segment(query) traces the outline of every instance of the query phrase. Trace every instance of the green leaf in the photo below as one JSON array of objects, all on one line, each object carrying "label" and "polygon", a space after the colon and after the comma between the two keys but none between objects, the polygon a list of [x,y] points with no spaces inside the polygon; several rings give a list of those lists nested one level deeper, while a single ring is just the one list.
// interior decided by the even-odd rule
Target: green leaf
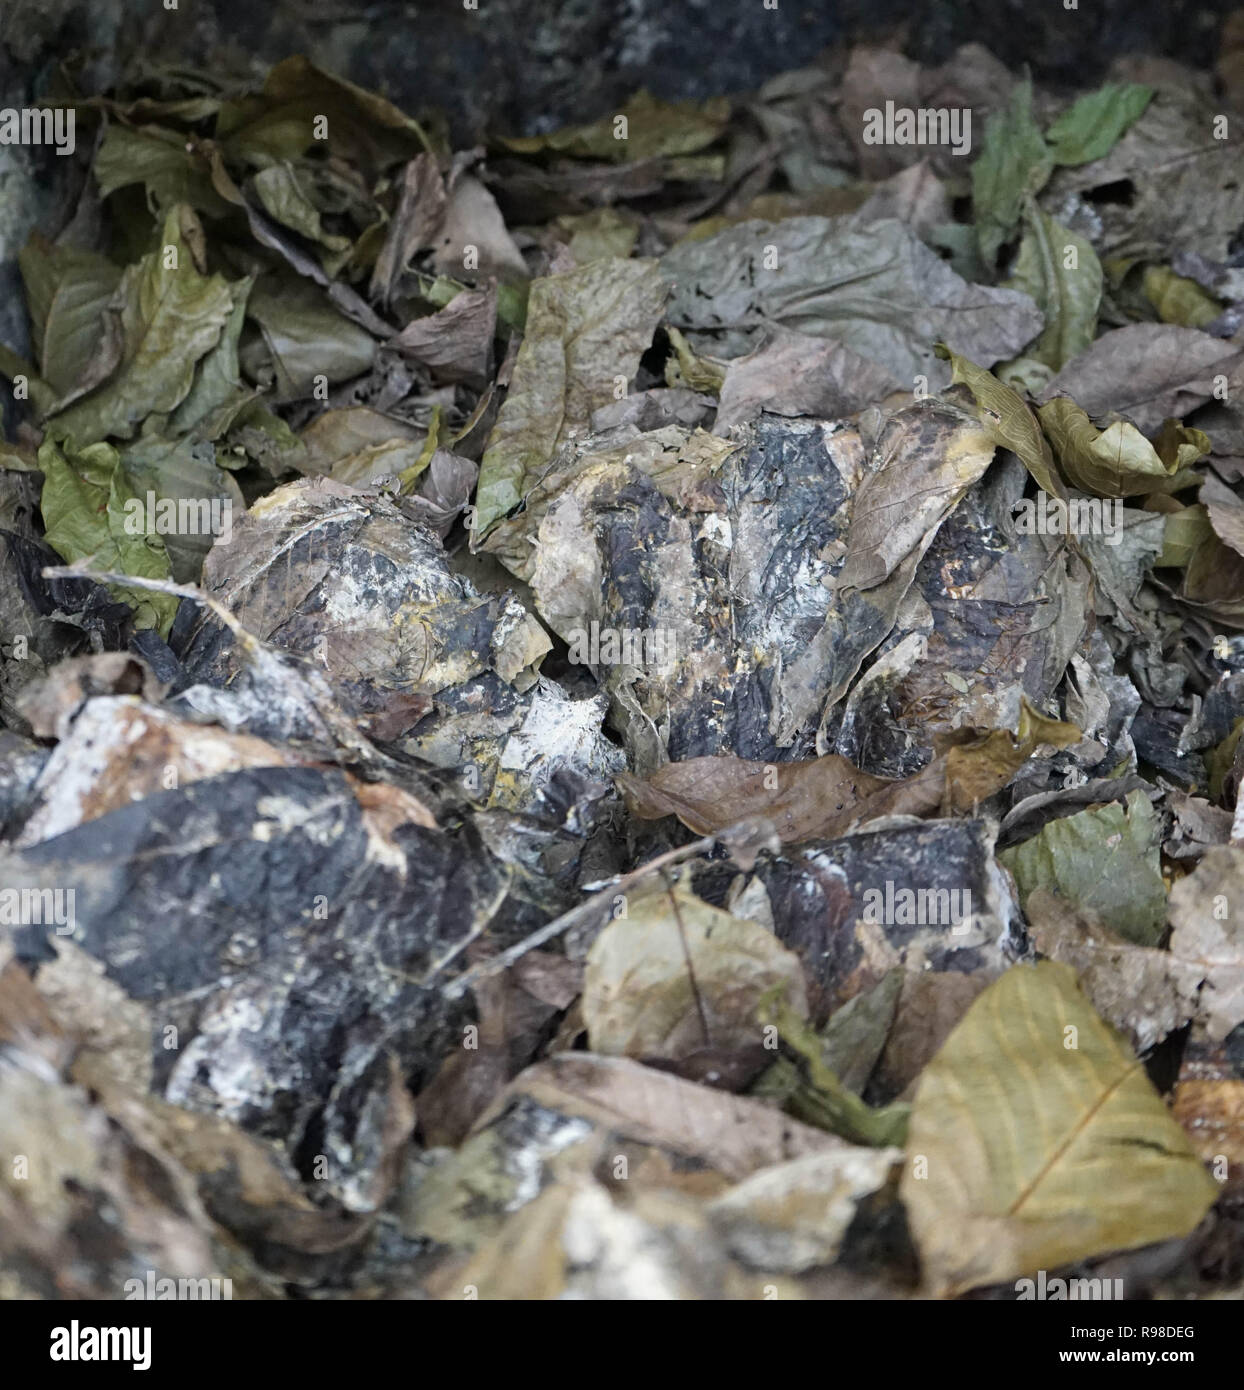
[{"label": "green leaf", "polygon": [[[218,521],[221,535],[229,534],[245,506],[238,485],[217,463],[215,447],[207,440],[190,438],[172,439],[153,434],[143,436],[122,450],[120,471],[128,488],[146,504],[146,493],[151,492],[156,503],[194,502],[193,525],[183,529],[182,522],[158,537],[167,551],[172,577],[182,584],[199,581],[204,558],[216,538],[211,525]],[[157,530],[163,524],[157,515]]]},{"label": "green leaf", "polygon": [[376,341],[368,332],[340,314],[315,284],[266,276],[257,283],[249,298],[248,315],[259,323],[277,374],[278,400],[291,400],[310,394],[316,375],[324,375],[332,385],[370,371],[375,361]]},{"label": "green leaf", "polygon": [[304,186],[309,181],[286,160],[259,171],[251,181],[262,205],[272,218],[311,241],[316,242],[333,252],[347,251],[351,244],[349,237],[330,234],[323,228],[320,211]]},{"label": "green leaf", "polygon": [[238,358],[238,346],[254,281],[248,278],[232,284],[233,308],[217,343],[197,364],[192,388],[169,420],[170,433],[183,434],[195,430],[202,438],[214,439],[228,424],[230,405],[239,406],[252,394],[242,381]]},{"label": "green leaf", "polygon": [[1223,305],[1195,281],[1175,274],[1168,266],[1148,266],[1144,271],[1141,283],[1142,291],[1164,322],[1192,328],[1202,328],[1219,317],[1223,311]]},{"label": "green leaf", "polygon": [[198,211],[213,217],[222,217],[229,212],[229,205],[213,188],[208,164],[188,148],[185,134],[153,125],[135,128],[114,122],[108,125],[93,167],[101,195],[106,197],[120,189],[137,184],[142,184],[162,212],[178,204],[189,204]]},{"label": "green leaf", "polygon": [[788,1097],[787,1106],[796,1116],[853,1142],[875,1147],[902,1146],[907,1138],[910,1107],[900,1101],[874,1109],[847,1088],[825,1061],[824,1042],[808,1022],[784,999],[778,998],[776,989],[762,1003],[758,1011],[759,1021],[776,1027],[783,1042],[798,1054],[802,1084],[794,1087]]},{"label": "green leaf", "polygon": [[1112,83],[1080,98],[1048,128],[1046,135],[1055,163],[1060,165],[1077,166],[1102,158],[1109,152],[1129,127],[1145,110],[1154,94],[1154,88],[1134,83]]},{"label": "green leaf", "polygon": [[1209,449],[1209,441],[1200,431],[1186,430],[1169,451],[1169,463],[1133,424],[1118,420],[1103,431],[1097,429],[1088,416],[1075,402],[1065,397],[1058,397],[1037,408],[1040,422],[1058,458],[1063,475],[1072,486],[1095,496],[1118,498],[1148,493],[1174,491],[1191,480],[1179,470]]},{"label": "green leaf", "polygon": [[1094,340],[1103,282],[1102,267],[1090,243],[1029,203],[1024,212],[1025,230],[1014,272],[1006,287],[1030,294],[1045,317],[1045,326],[1035,343],[1025,349],[1024,358],[1038,361],[1057,373],[1072,357],[1085,350]]},{"label": "green leaf", "polygon": [[40,238],[33,238],[18,256],[32,314],[32,335],[43,376],[61,397],[70,394],[87,377],[100,352],[100,343],[104,333],[103,317],[120,283],[123,271],[104,257],[73,248],[58,248]]},{"label": "green leaf", "polygon": [[525,336],[515,364],[510,389],[483,456],[476,502],[476,542],[515,506],[573,432],[586,428],[592,411],[614,399],[618,382],[627,383],[634,377],[641,356],[650,344],[664,305],[665,288],[655,261],[610,258],[564,274],[536,280],[531,287]]},{"label": "green leaf", "polygon": [[1219,1192],[1123,1038],[1096,1015],[1068,965],[1048,961],[1013,967],[980,995],[920,1077],[908,1134],[909,1162],[899,1185],[930,1292],[948,1297],[978,1286],[1007,1283],[1107,1253],[1136,1248],[1192,1232]]},{"label": "green leaf", "polygon": [[325,148],[363,174],[369,183],[391,165],[433,148],[421,125],[387,100],[318,67],[304,56],[298,54],[274,66],[268,74],[262,95],[222,105],[215,137],[224,144],[230,158],[241,159],[261,169],[275,161],[297,159],[313,147]]},{"label": "green leaf", "polygon": [[47,428],[55,439],[72,439],[81,445],[110,436],[128,439],[149,415],[170,413],[186,398],[194,382],[196,365],[217,343],[234,309],[234,291],[219,275],[200,276],[182,230],[184,207],[172,209],[165,218],[160,246],[124,272],[116,298],[119,305],[121,354],[117,368],[100,386],[51,419]]},{"label": "green leaf", "polygon": [[1027,199],[1042,190],[1053,169],[1053,158],[1031,113],[1032,85],[1027,79],[1015,88],[1009,106],[988,119],[981,153],[972,166],[972,192],[978,243],[984,263],[991,268],[1002,245],[1012,237]]},{"label": "green leaf", "polygon": [[997,857],[1015,876],[1022,904],[1036,889],[1045,889],[1097,913],[1114,930],[1137,945],[1154,946],[1163,933],[1166,915],[1166,892],[1160,869],[1158,821],[1146,795],[1139,790],[1128,795],[1126,812],[1117,802],[1049,822],[1035,837],[1000,852]]},{"label": "green leaf", "polygon": [[[159,536],[148,537],[144,526],[136,530],[135,516],[143,505],[128,484],[116,450],[104,442],[94,444],[68,457],[53,440],[46,440],[39,450],[39,463],[44,476],[41,504],[48,544],[69,563],[86,561],[92,569],[130,574],[142,578],[169,579],[170,569],[168,554]],[[154,627],[166,636],[179,603],[175,597],[116,585],[111,591],[134,609],[138,627]]]},{"label": "green leaf", "polygon": [[730,114],[729,100],[719,96],[701,104],[692,102],[666,103],[641,90],[616,114],[610,114],[588,124],[563,128],[550,134],[528,137],[499,138],[498,145],[519,154],[553,153],[618,162],[631,162],[663,156],[693,155],[715,141],[724,130]]}]

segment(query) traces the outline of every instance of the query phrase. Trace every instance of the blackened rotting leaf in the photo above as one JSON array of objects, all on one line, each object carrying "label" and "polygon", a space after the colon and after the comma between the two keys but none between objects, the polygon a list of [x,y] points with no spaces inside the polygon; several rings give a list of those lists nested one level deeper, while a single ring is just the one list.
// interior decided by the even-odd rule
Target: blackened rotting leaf
[{"label": "blackened rotting leaf", "polygon": [[908,602],[885,646],[859,679],[844,704],[834,748],[870,771],[889,776],[909,775],[932,756],[936,737],[964,727],[1015,728],[1023,698],[1041,710],[1054,694],[1089,621],[1090,578],[1085,565],[1060,536],[1036,534],[1024,525],[1023,470],[1016,466],[996,468],[966,496],[933,539],[918,568]]},{"label": "blackened rotting leaf", "polygon": [[[866,450],[858,429],[843,424],[764,417],[742,431],[737,448],[713,471],[713,490],[701,489],[689,499],[628,463],[622,447],[582,470],[551,502],[540,526],[532,585],[540,615],[571,647],[571,656],[601,673],[637,770],[649,770],[664,756],[677,759],[727,752],[754,759],[793,757],[812,749],[822,716],[837,703],[867,656],[889,635],[918,563],[953,501],[984,469],[994,449],[969,416],[948,407],[901,410],[876,446],[874,469],[890,470],[896,480],[870,490]],[[931,500],[893,537],[873,530],[873,516],[854,511],[857,499],[873,497],[874,515],[888,486],[897,500],[903,476],[918,477],[942,453],[949,460],[926,486]],[[870,580],[842,581],[856,527],[868,533],[856,553]],[[613,655],[602,643],[602,633],[614,640]]]},{"label": "blackened rotting leaf", "polygon": [[[480,595],[468,580],[449,571],[440,541],[430,528],[403,515],[390,500],[322,480],[292,483],[272,494],[237,527],[231,546],[217,545],[204,569],[205,590],[223,600],[253,636],[314,664],[324,672],[342,707],[383,739],[393,739],[417,723],[431,706],[431,697],[491,669],[507,682],[529,685],[539,661],[551,644],[543,629],[514,596]],[[225,686],[245,660],[230,635],[209,619],[183,655],[191,680]]]},{"label": "blackened rotting leaf", "polygon": [[[1050,75],[1040,15],[1028,74],[971,43],[929,65],[950,31],[836,45],[750,93],[733,62],[668,83],[629,55],[597,90],[572,82],[588,6],[524,28],[559,108],[532,106],[526,65],[467,84],[471,114],[424,110],[446,52],[436,15],[394,16],[387,63],[355,17],[284,4],[269,36],[313,28],[316,57],[174,52],[215,33],[209,0],[197,26],[167,26],[134,64],[125,27],[86,65],[25,36],[36,61],[4,101],[51,97],[77,111],[78,159],[23,151],[0,236],[0,370],[6,381],[0,475],[0,1296],[118,1298],[131,1277],[228,1275],[242,1296],[344,1298],[882,1298],[1013,1290],[1074,1260],[1094,1277],[1141,1268],[1161,1299],[1229,1294],[1239,1282],[1244,989],[1237,910],[1244,845],[1244,378],[1239,15],[1222,30],[1216,75],[1130,52],[1088,89]],[[628,55],[651,52],[653,0],[633,0],[618,31]],[[68,36],[87,0],[61,0],[53,28]],[[484,33],[520,9],[494,0]]]},{"label": "blackened rotting leaf", "polygon": [[767,893],[778,938],[801,957],[818,999],[813,1012],[818,1021],[863,991],[872,988],[892,968],[998,974],[1024,951],[1019,908],[993,857],[992,831],[980,820],[914,822],[900,817],[883,829],[867,830],[760,860],[755,873]]},{"label": "blackened rotting leaf", "polygon": [[[157,1025],[151,1044],[156,1086],[168,1100],[229,1118],[251,1132],[280,1142],[308,1176],[317,1155],[327,1156],[328,1190],[349,1206],[364,1207],[375,1161],[364,1134],[388,1086],[386,1056],[396,1056],[414,1081],[453,1043],[453,1021],[438,987],[473,937],[506,921],[512,931],[536,923],[506,904],[508,872],[472,835],[454,837],[410,823],[390,827],[373,817],[341,771],[315,768],[266,768],[227,774],[153,796],[26,849],[2,855],[4,883],[73,891],[75,939],[131,997],[146,1002]],[[19,959],[33,965],[50,958],[52,931],[30,926],[15,933]]]}]

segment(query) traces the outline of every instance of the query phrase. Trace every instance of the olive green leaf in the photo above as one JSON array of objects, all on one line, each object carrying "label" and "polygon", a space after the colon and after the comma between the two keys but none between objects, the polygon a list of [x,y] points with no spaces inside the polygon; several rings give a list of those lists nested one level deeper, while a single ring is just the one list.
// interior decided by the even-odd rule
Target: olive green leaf
[{"label": "olive green leaf", "polygon": [[1035,414],[1015,390],[998,380],[994,374],[940,343],[934,346],[937,355],[952,362],[953,383],[966,385],[975,400],[983,429],[996,446],[1011,450],[1020,458],[1040,487],[1051,496],[1066,498],[1066,493],[1057,475],[1051,450]]},{"label": "olive green leaf", "polygon": [[978,243],[985,266],[993,267],[1000,247],[1012,237],[1027,199],[1042,190],[1054,166],[1052,155],[1032,115],[1032,85],[1027,79],[1016,86],[1008,107],[988,118],[981,153],[972,166],[972,192]]},{"label": "olive green leaf", "polygon": [[17,377],[25,378],[26,395],[41,416],[55,407],[60,395],[38,372],[32,364],[4,344],[0,342],[0,374],[16,384]]},{"label": "olive green leaf", "polygon": [[783,1089],[786,1108],[797,1117],[855,1143],[877,1147],[902,1146],[907,1135],[910,1107],[898,1101],[877,1109],[869,1106],[847,1087],[827,1063],[825,1042],[797,1010],[772,989],[758,1008],[759,1021],[776,1028],[782,1041],[796,1053],[799,1060],[792,1065],[798,1077],[780,1073],[764,1077],[766,1090]]},{"label": "olive green leaf", "polygon": [[610,114],[588,124],[563,128],[550,134],[527,137],[500,138],[497,142],[501,147],[520,154],[550,153],[628,163],[663,156],[693,155],[713,142],[724,130],[730,114],[729,100],[720,96],[700,104],[692,102],[666,103],[641,90],[616,114]]},{"label": "olive green leaf", "polygon": [[27,294],[32,340],[42,376],[61,397],[67,395],[81,383],[100,353],[103,314],[121,280],[122,270],[104,257],[78,248],[57,247],[36,233],[17,256]]},{"label": "olive green leaf", "polygon": [[262,94],[222,104],[215,134],[231,160],[242,160],[259,169],[276,161],[298,159],[313,147],[325,148],[349,167],[360,171],[369,185],[393,164],[405,162],[421,152],[432,150],[432,143],[421,125],[385,99],[319,68],[304,56],[296,55],[279,63],[269,71]]},{"label": "olive green leaf", "polygon": [[135,128],[114,122],[108,125],[93,167],[102,197],[106,197],[119,189],[138,184],[142,184],[162,212],[178,204],[188,204],[200,212],[213,217],[222,217],[229,212],[228,204],[213,187],[208,164],[198,153],[188,148],[185,134],[154,125]]},{"label": "olive green leaf", "polygon": [[258,172],[252,181],[255,192],[266,212],[277,222],[336,254],[346,250],[351,246],[349,237],[331,234],[323,227],[321,213],[309,191],[309,179],[288,161],[280,161]]},{"label": "olive green leaf", "polygon": [[1168,435],[1168,447],[1161,453],[1134,425],[1120,420],[1099,431],[1084,411],[1068,398],[1058,397],[1038,407],[1038,416],[1057,456],[1064,477],[1074,487],[1097,496],[1117,498],[1176,490],[1197,479],[1181,471],[1188,464],[1209,451],[1209,442],[1202,432],[1181,427],[1178,437]]},{"label": "olive green leaf", "polygon": [[945,794],[942,811],[969,811],[1002,788],[1041,746],[1064,748],[1080,742],[1084,736],[1078,726],[1045,715],[1031,705],[1026,696],[1021,697],[1017,730],[997,729],[986,731],[958,730],[939,743],[945,754]]},{"label": "olive green leaf", "polygon": [[316,376],[323,374],[332,385],[370,371],[375,359],[376,341],[371,334],[339,313],[314,284],[266,275],[254,286],[248,306],[248,315],[259,324],[277,376],[277,401],[287,401],[310,394]]},{"label": "olive green leaf", "polygon": [[630,256],[637,242],[640,228],[634,216],[624,216],[612,207],[604,207],[585,214],[568,214],[557,218],[555,226],[569,237],[568,246],[576,265],[584,265],[592,261],[614,256],[625,258]]},{"label": "olive green leaf", "polygon": [[1153,946],[1162,935],[1166,914],[1166,892],[1160,869],[1158,821],[1146,794],[1136,790],[1128,795],[1126,811],[1116,802],[1048,822],[1035,837],[1000,852],[997,857],[1015,877],[1022,904],[1035,889],[1046,889],[1098,914],[1109,927],[1137,945]]},{"label": "olive green leaf", "polygon": [[232,284],[233,308],[216,345],[205,354],[196,366],[192,387],[169,421],[170,433],[181,434],[194,430],[200,437],[214,439],[227,428],[235,411],[252,394],[241,379],[238,356],[238,345],[254,280],[248,278]]},{"label": "olive green leaf", "polygon": [[1034,359],[1056,372],[1091,344],[1094,338],[1103,284],[1102,267],[1090,243],[1029,203],[1024,211],[1024,233],[1013,275],[1005,287],[1029,293],[1044,316],[1045,326],[1035,343],[1025,348],[1024,359]]},{"label": "olive green leaf", "polygon": [[1078,99],[1050,125],[1045,137],[1051,148],[1054,162],[1060,165],[1077,166],[1102,158],[1109,152],[1129,127],[1145,110],[1154,94],[1154,88],[1134,83],[1111,83]]},{"label": "olive green leaf", "polygon": [[196,365],[217,343],[234,309],[234,291],[219,275],[201,276],[183,233],[182,208],[171,209],[164,220],[161,243],[139,263],[126,268],[113,301],[120,319],[120,360],[115,370],[102,384],[51,419],[48,428],[54,438],[75,440],[80,446],[110,436],[128,439],[148,415],[170,413],[184,400],[193,386]]},{"label": "olive green leaf", "polygon": [[[226,522],[230,530],[244,511],[243,497],[235,481],[219,466],[215,448],[209,440],[189,437],[174,440],[152,432],[122,447],[119,475],[132,493],[143,499],[151,492],[157,507],[162,503],[193,504],[191,510],[182,505],[179,515],[193,517],[194,525],[178,524],[159,536],[166,550],[173,579],[181,583],[195,583],[200,578],[203,562],[218,533],[223,535]],[[127,567],[129,573],[139,572]]]},{"label": "olive green leaf", "polygon": [[1195,1228],[1219,1192],[1123,1038],[1099,1018],[1079,988],[1072,967],[1047,961],[1013,967],[980,995],[922,1075],[913,1106],[907,1144],[908,1164],[899,1185],[930,1292],[948,1296],[982,1285],[1007,1283],[1099,1255],[1186,1235]]},{"label": "olive green leaf", "polygon": [[1162,551],[1154,563],[1157,568],[1185,568],[1199,548],[1214,541],[1214,533],[1205,506],[1201,504],[1193,504],[1166,514],[1164,523]]},{"label": "olive green leaf", "polygon": [[1202,328],[1219,317],[1223,311],[1223,305],[1195,281],[1178,275],[1169,266],[1147,266],[1144,271],[1141,282],[1142,292],[1153,306],[1162,322],[1190,328]]},{"label": "olive green leaf", "polygon": [[666,290],[655,261],[611,258],[532,283],[524,340],[518,354],[509,391],[483,456],[476,502],[476,543],[519,502],[573,432],[586,428],[592,411],[614,399],[616,390],[634,377],[641,356],[650,344],[664,305]]},{"label": "olive green leaf", "polygon": [[[86,561],[92,569],[130,574],[148,579],[169,579],[169,558],[161,538],[146,535],[146,527],[135,519],[144,512],[144,499],[138,498],[129,485],[116,450],[104,442],[95,443],[69,457],[50,439],[40,447],[38,458],[44,477],[41,505],[48,544],[69,563]],[[166,636],[179,603],[175,597],[117,586],[112,591],[135,610],[135,621],[139,627],[155,627]]]},{"label": "olive green leaf", "polygon": [[714,395],[719,395],[726,376],[726,369],[710,358],[697,355],[681,332],[671,325],[667,331],[673,354],[667,360],[665,370],[666,384],[672,388],[681,387]]}]

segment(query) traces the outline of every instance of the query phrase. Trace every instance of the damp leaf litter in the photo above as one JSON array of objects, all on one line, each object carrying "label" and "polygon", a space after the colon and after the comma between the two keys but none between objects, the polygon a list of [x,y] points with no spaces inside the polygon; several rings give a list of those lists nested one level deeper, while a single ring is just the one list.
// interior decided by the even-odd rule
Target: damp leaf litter
[{"label": "damp leaf litter", "polygon": [[495,118],[466,140],[448,116],[345,78],[317,52],[264,66],[131,64],[104,83],[82,65],[62,64],[40,99],[75,118],[76,152],[55,161],[60,192],[15,259],[25,328],[0,346],[7,392],[0,457],[0,1055],[0,1153],[28,1155],[28,1172],[0,1165],[0,1277],[17,1298],[121,1298],[129,1280],[220,1278],[245,1299],[547,1299],[1016,1298],[1038,1277],[1106,1271],[1140,1299],[1239,1297],[1244,1214],[1244,221],[1239,76],[1132,53],[1077,89],[1009,68],[977,43],[931,63],[887,41],[835,46],[759,87],[674,100],[645,89],[569,123]]}]

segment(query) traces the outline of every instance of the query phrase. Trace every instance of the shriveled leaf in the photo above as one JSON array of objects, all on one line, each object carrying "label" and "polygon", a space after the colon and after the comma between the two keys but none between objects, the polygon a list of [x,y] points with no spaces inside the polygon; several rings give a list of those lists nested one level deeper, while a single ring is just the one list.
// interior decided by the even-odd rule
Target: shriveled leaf
[{"label": "shriveled leaf", "polygon": [[807,761],[769,764],[727,756],[710,756],[666,764],[645,781],[625,773],[617,779],[632,813],[648,820],[674,814],[695,833],[708,834],[749,818],[762,817],[772,821],[785,844],[843,834],[853,822],[889,814],[929,814],[939,806],[942,794],[941,766],[931,766],[910,779],[896,780],[877,777],[862,771],[838,754]]},{"label": "shriveled leaf", "polygon": [[536,281],[531,290],[526,332],[506,398],[482,460],[474,535],[477,542],[521,500],[574,430],[585,428],[594,409],[613,399],[618,379],[629,382],[650,342],[664,304],[665,288],[653,260],[602,260],[574,271]]},{"label": "shriveled leaf", "polygon": [[898,220],[865,221],[858,215],[839,217],[793,217],[777,223],[749,221],[702,241],[675,246],[661,261],[662,274],[672,283],[669,320],[689,336],[695,350],[734,358],[756,347],[762,331],[775,324],[812,336],[839,340],[857,354],[888,369],[905,387],[923,376],[933,391],[945,384],[947,374],[932,355],[932,343],[943,338],[963,355],[988,364],[1013,356],[1042,329],[1041,314],[1026,294],[967,283]]},{"label": "shriveled leaf", "polygon": [[729,1249],[751,1268],[794,1272],[834,1263],[864,1199],[886,1185],[892,1166],[902,1158],[900,1149],[844,1148],[813,1154],[761,1170],[713,1200],[709,1210],[710,1220],[723,1236]]},{"label": "shriveled leaf", "polygon": [[233,284],[233,308],[217,343],[197,364],[193,385],[171,418],[170,427],[176,434],[194,430],[208,438],[214,438],[232,423],[233,414],[252,394],[241,378],[238,354],[238,346],[246,315],[252,282],[248,279]]},{"label": "shriveled leaf", "polygon": [[406,355],[430,368],[437,379],[445,381],[482,380],[487,369],[496,325],[497,297],[495,287],[477,291],[462,291],[437,313],[412,321],[393,341],[393,345]]},{"label": "shriveled leaf", "polygon": [[333,384],[357,376],[373,367],[377,344],[371,334],[339,313],[313,285],[289,281],[269,284],[266,276],[257,283],[250,297],[248,313],[260,326],[275,369],[280,399],[293,399],[310,394],[316,375],[324,375]]},{"label": "shriveled leaf", "polygon": [[481,181],[470,176],[462,176],[455,183],[438,225],[433,263],[438,272],[457,276],[467,268],[507,279],[525,279],[528,272],[521,252],[507,229],[504,219],[493,195]]},{"label": "shriveled leaf", "polygon": [[363,487],[407,474],[412,482],[423,470],[427,434],[416,427],[365,407],[350,407],[323,412],[302,432],[301,440],[307,450],[297,466],[303,473],[327,475],[336,482]]},{"label": "shriveled leaf", "polygon": [[670,326],[668,332],[673,353],[666,363],[665,378],[667,385],[672,388],[684,388],[716,395],[721,391],[727,370],[719,363],[695,353],[685,337],[677,328]]},{"label": "shriveled leaf", "polygon": [[1127,810],[1115,803],[1051,821],[1036,836],[997,855],[1015,877],[1023,903],[1034,890],[1043,889],[1069,900],[1072,904],[1097,913],[1108,926],[1133,943],[1146,946],[1156,943],[1162,935],[1166,914],[1166,891],[1160,872],[1158,823],[1147,796],[1136,790],[1127,797]]},{"label": "shriveled leaf", "polygon": [[1204,972],[1167,951],[1135,945],[1115,933],[1091,911],[1075,908],[1042,888],[1030,893],[1025,906],[1030,936],[1040,953],[1074,968],[1080,986],[1102,1018],[1125,1034],[1136,1051],[1143,1054],[1190,1020],[1196,1011],[1198,991]]},{"label": "shriveled leaf", "polygon": [[1083,735],[1075,725],[1043,715],[1022,696],[1017,732],[1001,729],[981,734],[969,731],[953,734],[945,742],[945,810],[969,811],[1007,784],[1015,774],[1041,746],[1068,747],[1081,741]]},{"label": "shriveled leaf", "polygon": [[866,590],[884,582],[910,553],[923,546],[974,483],[982,477],[994,458],[995,446],[992,436],[965,411],[951,434],[937,429],[929,412],[929,447],[887,453],[880,466],[865,476],[856,495],[846,542],[848,554],[836,579],[837,586]]},{"label": "shriveled leaf", "polygon": [[1085,164],[1107,155],[1131,124],[1141,116],[1154,94],[1154,89],[1139,83],[1111,83],[1079,98],[1050,125],[1045,134],[1056,164],[1074,166]]},{"label": "shriveled leaf", "polygon": [[316,118],[324,117],[329,149],[355,166],[377,174],[392,164],[432,148],[421,126],[390,102],[313,64],[306,56],[295,55],[274,66],[268,74],[261,97],[224,104],[218,118],[216,138],[225,142],[230,155],[263,167],[275,160],[299,158],[317,141]]},{"label": "shriveled leaf", "polygon": [[853,415],[902,388],[896,378],[884,368],[858,355],[843,344],[779,328],[762,346],[748,356],[731,360],[720,388],[720,401],[713,432],[726,436],[733,425],[748,421],[763,410],[789,416],[803,415],[832,419]]},{"label": "shriveled leaf", "polygon": [[1038,339],[1024,353],[1057,373],[1067,361],[1088,347],[1094,338],[1103,282],[1102,268],[1090,242],[1062,226],[1030,203],[1024,214],[1024,233],[1014,273],[1006,286],[1029,294],[1045,317],[1045,325]]},{"label": "shriveled leaf", "polygon": [[1128,418],[1145,434],[1157,429],[1166,417],[1182,417],[1212,397],[1217,376],[1229,376],[1233,367],[1238,370],[1239,351],[1209,334],[1172,325],[1142,323],[1108,331],[1066,365],[1048,385],[1045,398],[1066,394],[1095,419],[1115,412]]},{"label": "shriveled leaf", "polygon": [[260,170],[253,179],[254,189],[264,209],[273,219],[311,241],[318,243],[331,252],[340,252],[349,248],[350,238],[329,233],[323,226],[320,210],[310,195],[305,174],[300,173],[289,161],[283,161]]},{"label": "shriveled leaf", "polygon": [[936,351],[952,363],[954,383],[964,383],[975,399],[983,428],[997,446],[1008,449],[1018,455],[1040,487],[1051,496],[1065,498],[1066,493],[1057,475],[1051,450],[1035,414],[1014,389],[999,381],[995,375],[964,356],[939,343]]},{"label": "shriveled leaf", "polygon": [[1068,398],[1058,397],[1038,407],[1038,415],[1069,484],[1082,491],[1101,497],[1124,497],[1172,490],[1183,482],[1180,469],[1208,450],[1208,440],[1198,431],[1187,431],[1188,438],[1179,440],[1168,452],[1169,462],[1134,426],[1120,420],[1099,431],[1082,408]]},{"label": "shriveled leaf", "polygon": [[878,1147],[904,1144],[911,1107],[901,1102],[874,1109],[847,1088],[827,1063],[822,1040],[804,1018],[773,992],[760,1010],[762,1021],[776,1027],[781,1038],[796,1054],[799,1080],[787,1097],[787,1108],[799,1118],[855,1143]]},{"label": "shriveled leaf", "polygon": [[395,283],[417,252],[431,245],[442,221],[447,203],[444,182],[435,157],[428,153],[421,153],[408,163],[403,172],[397,211],[384,232],[384,241],[375,263],[371,281],[371,294],[387,304]]}]

